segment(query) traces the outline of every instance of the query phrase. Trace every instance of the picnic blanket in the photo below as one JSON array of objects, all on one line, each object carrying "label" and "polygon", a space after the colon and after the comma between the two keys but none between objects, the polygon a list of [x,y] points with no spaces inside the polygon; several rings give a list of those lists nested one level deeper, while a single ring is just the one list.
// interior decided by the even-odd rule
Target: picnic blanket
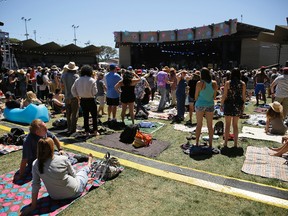
[{"label": "picnic blanket", "polygon": [[[0,200],[1,206],[0,211],[0,215],[19,215],[19,211],[24,207],[29,205],[31,202],[31,191],[32,189],[31,182],[32,177],[31,174],[27,175],[25,179],[14,182],[13,180],[16,172],[13,171],[6,174],[0,175]],[[37,208],[33,211],[33,215],[39,215],[43,214],[48,215],[56,215],[60,212],[65,209],[75,201],[81,197],[85,196],[88,192],[104,183],[104,181],[94,180],[92,184],[87,184],[85,192],[79,197],[75,199],[56,200],[52,200],[48,194],[43,182],[41,182],[41,187],[39,191],[38,199],[37,204]],[[77,170],[81,169],[86,163],[78,163],[73,166]]]},{"label": "picnic blanket", "polygon": [[263,107],[256,107],[254,110],[254,112],[261,113],[266,113],[268,109],[269,108]]},{"label": "picnic blanket", "polygon": [[239,134],[239,138],[242,137],[246,138],[250,138],[260,140],[274,141],[280,143],[282,142],[282,135],[278,135],[268,134],[265,133],[264,128],[259,128],[244,126],[242,129],[242,133]]},{"label": "picnic blanket", "polygon": [[94,139],[90,141],[96,144],[100,144],[104,146],[117,149],[136,154],[151,158],[158,156],[158,155],[170,146],[170,143],[164,141],[158,140],[152,140],[152,144],[151,144],[147,147],[136,148],[131,144],[126,144],[119,141],[120,133],[113,133],[115,134],[106,135],[102,137],[99,139]]},{"label": "picnic blanket", "polygon": [[[196,126],[192,127],[181,124],[174,124],[173,126],[175,130],[179,130],[185,132],[195,132],[196,130]],[[206,127],[202,127],[201,130],[202,133],[208,133],[208,128]]]},{"label": "picnic blanket", "polygon": [[1,154],[3,155],[16,151],[20,150],[24,147],[15,145],[10,145],[0,144],[0,156]]},{"label": "picnic blanket", "polygon": [[266,123],[266,115],[262,114],[251,114],[249,118],[250,119],[245,120],[243,123],[256,126],[262,126],[264,127]]},{"label": "picnic blanket", "polygon": [[243,166],[241,170],[246,173],[260,176],[268,178],[272,178],[279,179],[284,181],[288,181],[288,165],[284,164],[286,160],[285,158],[275,156],[271,156],[269,155],[270,149],[266,147],[260,147],[248,146],[246,152],[246,158],[244,162]]}]

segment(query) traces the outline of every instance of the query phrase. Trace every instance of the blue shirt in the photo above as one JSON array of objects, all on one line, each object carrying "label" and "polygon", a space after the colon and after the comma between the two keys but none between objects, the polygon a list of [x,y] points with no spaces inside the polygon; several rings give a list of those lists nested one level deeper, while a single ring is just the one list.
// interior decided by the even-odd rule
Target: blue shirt
[{"label": "blue shirt", "polygon": [[199,93],[198,99],[197,100],[195,104],[195,106],[202,107],[207,107],[214,106],[214,90],[212,85],[212,81],[209,83],[203,81],[205,84],[205,89],[202,89]]},{"label": "blue shirt", "polygon": [[121,76],[115,72],[116,73],[112,72],[108,72],[105,76],[106,84],[107,88],[107,92],[106,96],[109,98],[119,98],[119,93],[114,89],[116,88],[114,88],[117,83],[121,80]]},{"label": "blue shirt", "polygon": [[[29,133],[23,143],[23,146],[22,159],[27,159],[28,161],[28,167],[31,168],[32,166],[33,161],[37,158],[37,144],[41,137],[35,134],[31,133]],[[54,139],[55,137],[56,136],[49,131],[47,131],[47,137]]]}]

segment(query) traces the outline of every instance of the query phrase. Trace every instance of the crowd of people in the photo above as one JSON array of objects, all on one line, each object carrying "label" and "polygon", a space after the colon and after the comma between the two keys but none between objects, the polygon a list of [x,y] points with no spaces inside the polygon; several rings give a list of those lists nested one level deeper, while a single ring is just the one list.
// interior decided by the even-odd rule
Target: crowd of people
[{"label": "crowd of people", "polygon": [[[98,116],[107,115],[107,122],[117,122],[117,108],[121,106],[121,120],[124,124],[127,108],[133,125],[135,117],[141,111],[148,117],[149,113],[145,105],[155,100],[157,95],[159,102],[156,112],[162,112],[166,109],[176,107],[177,113],[171,121],[181,123],[185,118],[185,112],[189,111],[189,118],[186,124],[197,123],[194,145],[199,146],[203,119],[206,118],[209,137],[208,142],[210,149],[213,144],[213,117],[215,109],[215,101],[217,98],[224,114],[225,124],[223,148],[227,147],[231,124],[233,129],[234,141],[234,147],[238,147],[238,119],[243,115],[246,102],[250,100],[252,95],[256,96],[256,107],[261,99],[266,105],[267,97],[272,97],[272,101],[266,114],[266,119],[265,133],[283,135],[283,145],[279,148],[272,148],[274,156],[281,156],[288,151],[287,137],[284,136],[287,131],[287,127],[284,123],[288,113],[288,67],[271,69],[262,67],[258,70],[247,71],[234,68],[230,71],[226,70],[215,71],[207,68],[189,70],[183,69],[178,70],[172,67],[165,66],[160,69],[156,68],[146,69],[144,65],[139,69],[133,69],[132,65],[125,69],[112,64],[106,69],[94,70],[90,65],[83,65],[80,69],[74,62],[70,62],[61,69],[55,65],[48,68],[32,67],[15,70],[8,70],[2,74],[1,85],[1,90],[7,101],[1,109],[26,108],[30,103],[51,105],[52,109],[62,112],[64,109],[67,120],[67,136],[76,132],[79,110],[81,110],[84,118],[84,129],[87,134],[97,136],[99,135],[97,122]],[[57,199],[73,198],[79,196],[83,191],[88,180],[88,175],[93,155],[89,155],[88,165],[76,173],[67,158],[56,136],[49,132],[44,122],[36,118],[30,125],[30,132],[24,142],[19,174],[14,180],[22,179],[25,171],[33,172],[32,195],[32,205],[22,213],[27,213],[35,209],[41,177],[51,197]],[[92,131],[89,126],[89,115],[92,115]],[[55,145],[58,150],[58,154],[54,155]],[[194,111],[197,119],[193,120]],[[192,146],[184,146],[189,149]]]}]

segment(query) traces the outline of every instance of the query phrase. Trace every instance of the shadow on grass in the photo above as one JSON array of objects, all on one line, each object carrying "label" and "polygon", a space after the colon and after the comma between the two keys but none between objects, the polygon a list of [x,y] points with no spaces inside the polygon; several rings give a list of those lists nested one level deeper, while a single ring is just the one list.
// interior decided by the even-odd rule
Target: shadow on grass
[{"label": "shadow on grass", "polygon": [[240,157],[244,155],[244,149],[241,147],[233,147],[231,148],[225,147],[221,149],[221,154],[231,158],[236,157]]},{"label": "shadow on grass", "polygon": [[190,159],[191,158],[197,161],[201,161],[204,160],[209,159],[214,155],[212,154],[203,154],[199,155],[190,155]]}]

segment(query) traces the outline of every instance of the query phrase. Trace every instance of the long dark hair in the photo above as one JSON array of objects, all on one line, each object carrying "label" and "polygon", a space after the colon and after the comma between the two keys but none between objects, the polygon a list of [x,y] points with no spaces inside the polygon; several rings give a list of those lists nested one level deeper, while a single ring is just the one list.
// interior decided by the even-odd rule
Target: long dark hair
[{"label": "long dark hair", "polygon": [[40,173],[43,174],[44,170],[44,164],[48,159],[53,157],[54,153],[54,142],[51,138],[47,137],[49,138],[41,138],[38,142],[37,146],[37,150],[38,168]]},{"label": "long dark hair", "polygon": [[231,74],[231,82],[232,80],[235,81],[233,80],[237,81],[235,80],[239,81],[241,78],[241,73],[239,68],[233,68]]},{"label": "long dark hair", "polygon": [[125,73],[124,71],[123,78],[123,85],[126,86],[130,86],[132,82],[133,74],[131,72],[127,71]]},{"label": "long dark hair", "polygon": [[205,82],[209,83],[213,80],[212,79],[209,69],[205,67],[203,67],[201,71],[201,80],[205,81]]}]

